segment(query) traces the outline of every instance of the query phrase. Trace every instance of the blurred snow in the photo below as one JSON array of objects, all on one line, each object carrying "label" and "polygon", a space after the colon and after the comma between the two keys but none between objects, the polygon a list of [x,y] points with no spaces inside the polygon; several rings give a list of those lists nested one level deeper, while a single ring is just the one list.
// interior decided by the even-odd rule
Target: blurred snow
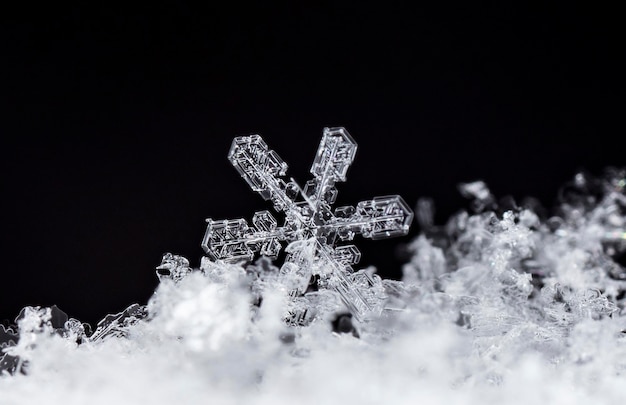
[{"label": "blurred snow", "polygon": [[414,255],[403,268],[403,281],[383,280],[389,302],[380,318],[352,325],[358,333],[345,333],[332,327],[332,298],[317,294],[307,302],[315,314],[308,326],[290,326],[285,320],[293,304],[288,287],[277,277],[250,276],[277,269],[265,261],[249,266],[203,261],[201,268],[176,273],[176,278],[163,278],[146,308],[147,318],[116,324],[121,332],[95,339],[88,337],[73,319],[60,326],[54,311],[44,308],[26,308],[13,331],[0,328],[5,353],[19,360],[18,372],[0,377],[0,404],[207,404],[355,403],[436,404],[621,403],[626,396],[626,319],[624,315],[626,272],[618,261],[626,249],[626,171],[611,168],[600,178],[578,173],[561,191],[560,204],[553,216],[545,216],[531,205],[497,201],[484,184],[466,195],[474,199],[471,211],[462,211],[440,226],[423,219],[420,235],[408,246]]}]

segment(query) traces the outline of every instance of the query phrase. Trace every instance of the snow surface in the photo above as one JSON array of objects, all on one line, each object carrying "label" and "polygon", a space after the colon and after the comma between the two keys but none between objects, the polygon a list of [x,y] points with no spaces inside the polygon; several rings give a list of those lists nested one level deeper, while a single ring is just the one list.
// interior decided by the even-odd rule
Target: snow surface
[{"label": "snow surface", "polygon": [[[203,261],[202,266],[179,280],[163,279],[148,304],[148,317],[126,328],[127,335],[76,344],[76,335],[55,333],[33,313],[19,321],[19,343],[4,349],[25,363],[25,373],[0,376],[0,404],[229,404],[334,403],[383,404],[476,404],[495,403],[518,404],[618,404],[626,398],[626,318],[623,311],[626,282],[623,269],[613,258],[624,249],[625,209],[623,171],[602,180],[602,195],[593,199],[591,193],[567,194],[557,214],[543,218],[531,206],[499,211],[493,200],[476,212],[461,212],[443,226],[426,229],[409,245],[414,256],[404,267],[403,282],[385,281],[389,302],[381,317],[365,323],[354,323],[359,334],[333,332],[329,316],[323,310],[309,326],[288,326],[283,320],[292,300],[279,282],[265,284],[261,306],[251,298],[249,267]],[[573,188],[588,190],[590,180],[576,179]]]}]

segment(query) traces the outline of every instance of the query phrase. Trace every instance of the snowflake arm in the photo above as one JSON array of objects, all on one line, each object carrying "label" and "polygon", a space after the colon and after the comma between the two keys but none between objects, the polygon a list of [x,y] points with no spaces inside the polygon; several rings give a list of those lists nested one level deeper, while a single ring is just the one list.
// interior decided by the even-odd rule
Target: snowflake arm
[{"label": "snowflake arm", "polygon": [[354,159],[358,145],[344,128],[338,127],[336,128],[325,128],[318,150],[310,171],[315,178],[306,183],[304,192],[311,201],[315,211],[319,210],[321,204],[329,206],[334,203],[337,195],[337,190],[334,186],[336,182],[345,182],[347,171]]},{"label": "snowflake arm", "polygon": [[274,258],[279,254],[281,247],[280,240],[284,239],[283,228],[277,228],[277,223],[273,216],[267,210],[255,212],[252,222],[255,228],[250,227],[245,219],[215,221],[207,218],[208,225],[201,246],[209,256],[215,260],[223,260],[229,262],[235,262],[244,260],[248,261],[252,260],[257,252],[266,257]]},{"label": "snowflake arm", "polygon": [[293,208],[294,204],[292,196],[296,197],[292,184],[286,183],[278,177],[286,174],[288,166],[276,152],[268,149],[267,145],[259,135],[236,137],[233,141],[228,157],[231,163],[252,189],[257,192],[266,200],[271,200],[277,211],[285,211]]}]

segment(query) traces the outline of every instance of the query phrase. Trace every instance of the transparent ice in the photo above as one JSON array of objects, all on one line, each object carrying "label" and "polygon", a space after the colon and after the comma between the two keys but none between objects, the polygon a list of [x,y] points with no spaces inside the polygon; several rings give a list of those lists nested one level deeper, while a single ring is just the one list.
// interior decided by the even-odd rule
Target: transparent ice
[{"label": "transparent ice", "polygon": [[346,181],[347,172],[355,157],[357,144],[344,127],[324,128],[322,139],[310,171],[313,176],[302,188],[294,179],[283,180],[289,166],[258,135],[242,136],[234,139],[228,157],[231,163],[252,189],[271,202],[276,211],[285,215],[281,226],[268,210],[255,212],[251,227],[245,219],[219,220],[209,219],[202,246],[211,259],[227,262],[250,261],[258,254],[275,259],[281,251],[282,243],[288,243],[286,260],[280,271],[283,276],[298,277],[293,295],[305,294],[310,277],[317,277],[321,287],[335,291],[352,314],[360,320],[381,314],[386,298],[378,275],[361,272],[354,273],[352,266],[360,261],[361,253],[355,245],[336,246],[338,242],[351,241],[357,235],[372,239],[381,239],[407,234],[413,218],[413,211],[399,195],[391,195],[360,202],[355,206],[331,207],[337,196],[336,183]]}]

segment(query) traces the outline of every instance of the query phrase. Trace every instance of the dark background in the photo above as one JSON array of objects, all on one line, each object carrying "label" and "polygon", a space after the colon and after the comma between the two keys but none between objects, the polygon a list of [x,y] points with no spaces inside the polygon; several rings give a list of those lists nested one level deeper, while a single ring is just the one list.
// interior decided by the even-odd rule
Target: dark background
[{"label": "dark background", "polygon": [[[203,253],[200,246],[207,218],[251,218],[255,210],[270,208],[237,174],[226,158],[233,136],[258,133],[290,164],[289,174],[304,183],[324,126],[345,126],[360,146],[346,183],[340,184],[338,204],[351,204],[377,195],[401,194],[412,207],[419,197],[434,197],[438,223],[467,204],[457,191],[458,182],[484,179],[496,195],[535,196],[549,208],[560,186],[582,168],[598,174],[608,165],[623,166],[623,34],[617,10],[579,7],[570,4],[529,6],[466,2],[399,6],[367,5],[239,5],[198,8],[180,1],[143,8],[106,6],[90,8],[3,10],[0,35],[0,109],[2,215],[1,232],[0,319],[13,319],[24,305],[57,305],[71,316],[94,324],[106,314],[120,311],[133,302],[145,303],[158,283],[154,271],[165,251],[185,255],[196,267]],[[402,260],[395,257],[395,249],[412,237],[386,241],[357,241],[363,252],[362,265],[375,264],[384,277],[399,277]]]}]

